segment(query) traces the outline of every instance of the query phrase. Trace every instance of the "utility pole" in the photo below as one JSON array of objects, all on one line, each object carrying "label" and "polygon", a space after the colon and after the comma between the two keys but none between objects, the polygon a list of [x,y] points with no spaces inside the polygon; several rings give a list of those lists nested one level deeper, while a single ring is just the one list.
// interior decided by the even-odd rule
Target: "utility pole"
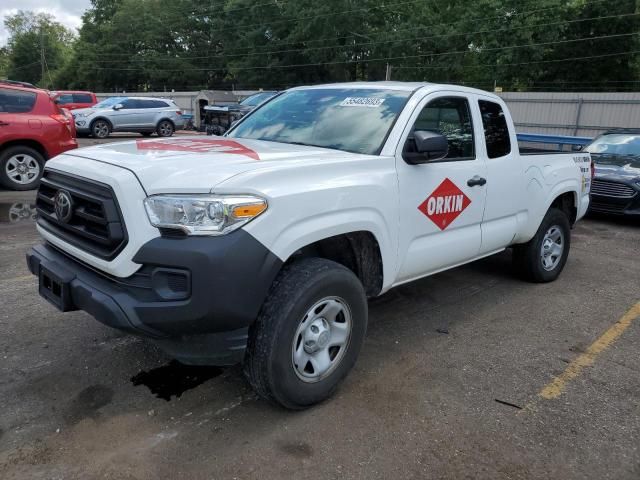
[{"label": "utility pole", "polygon": [[391,66],[388,62],[386,65],[386,70],[385,79],[386,81],[390,81],[391,79]]},{"label": "utility pole", "polygon": [[40,28],[40,33],[41,55],[41,82],[44,82],[45,76],[45,57],[44,36],[44,31],[41,25]]}]

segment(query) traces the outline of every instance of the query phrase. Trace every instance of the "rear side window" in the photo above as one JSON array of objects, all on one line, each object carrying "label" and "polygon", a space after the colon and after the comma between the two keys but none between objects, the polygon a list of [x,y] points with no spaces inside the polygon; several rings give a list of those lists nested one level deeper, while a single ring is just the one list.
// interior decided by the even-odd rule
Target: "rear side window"
[{"label": "rear side window", "polygon": [[61,94],[56,98],[56,102],[61,105],[67,104],[70,103],[74,103],[74,99],[72,94]]},{"label": "rear side window", "polygon": [[76,103],[93,103],[93,99],[91,95],[90,94],[80,93],[75,93],[71,96],[73,96],[73,102]]},{"label": "rear side window", "polygon": [[145,102],[149,103],[147,108],[165,108],[169,107],[169,104],[163,101],[159,100],[146,100]]},{"label": "rear side window", "polygon": [[498,158],[507,155],[511,152],[511,147],[509,130],[504,112],[502,108],[499,104],[493,102],[480,100],[479,103],[483,124],[488,157],[491,158]]},{"label": "rear side window", "polygon": [[34,92],[0,88],[0,113],[6,112],[7,113],[27,113],[31,111],[35,105],[37,94]]}]

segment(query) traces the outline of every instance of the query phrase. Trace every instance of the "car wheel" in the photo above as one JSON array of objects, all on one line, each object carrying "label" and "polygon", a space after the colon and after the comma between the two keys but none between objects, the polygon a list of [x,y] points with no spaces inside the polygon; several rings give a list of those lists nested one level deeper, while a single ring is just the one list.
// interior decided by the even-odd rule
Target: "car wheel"
[{"label": "car wheel", "polygon": [[163,137],[170,137],[173,135],[174,131],[174,127],[173,123],[167,120],[164,120],[160,122],[159,123],[156,130],[158,136]]},{"label": "car wheel", "polygon": [[5,149],[0,155],[0,183],[7,188],[14,190],[31,190],[36,188],[42,175],[45,161],[43,156],[37,151],[29,147],[23,146],[16,146]]},{"label": "car wheel", "polygon": [[103,139],[108,137],[111,131],[111,125],[105,120],[100,119],[95,121],[91,124],[91,131],[92,135],[96,138]]},{"label": "car wheel", "polygon": [[303,409],[330,397],[355,363],[364,339],[367,323],[367,303],[363,286],[353,272],[339,264],[325,259],[314,258],[301,260],[284,267],[275,282],[256,322],[251,326],[244,367],[245,374],[255,391],[264,399],[290,409]]},{"label": "car wheel", "polygon": [[535,236],[527,244],[513,246],[513,261],[516,271],[526,280],[540,283],[553,281],[560,275],[566,263],[570,248],[570,224],[566,214],[559,209],[551,208],[545,216]]}]

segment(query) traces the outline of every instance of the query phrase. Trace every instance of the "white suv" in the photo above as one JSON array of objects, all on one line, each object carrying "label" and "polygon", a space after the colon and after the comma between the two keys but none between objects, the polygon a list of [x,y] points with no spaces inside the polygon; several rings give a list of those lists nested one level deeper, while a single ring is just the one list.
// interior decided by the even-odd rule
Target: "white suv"
[{"label": "white suv", "polygon": [[112,132],[138,132],[144,135],[150,135],[155,132],[158,136],[167,137],[172,136],[175,130],[183,128],[184,122],[180,109],[172,100],[159,98],[143,97],[111,97],[89,108],[75,110],[72,112],[78,134],[89,134],[97,138],[106,138]]}]

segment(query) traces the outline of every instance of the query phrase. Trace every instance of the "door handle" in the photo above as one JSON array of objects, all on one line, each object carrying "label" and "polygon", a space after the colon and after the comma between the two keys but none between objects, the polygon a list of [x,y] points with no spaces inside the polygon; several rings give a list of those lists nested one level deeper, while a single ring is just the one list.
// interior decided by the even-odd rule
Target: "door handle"
[{"label": "door handle", "polygon": [[467,181],[467,185],[470,187],[479,186],[483,186],[487,183],[486,179],[477,175],[476,175]]}]

